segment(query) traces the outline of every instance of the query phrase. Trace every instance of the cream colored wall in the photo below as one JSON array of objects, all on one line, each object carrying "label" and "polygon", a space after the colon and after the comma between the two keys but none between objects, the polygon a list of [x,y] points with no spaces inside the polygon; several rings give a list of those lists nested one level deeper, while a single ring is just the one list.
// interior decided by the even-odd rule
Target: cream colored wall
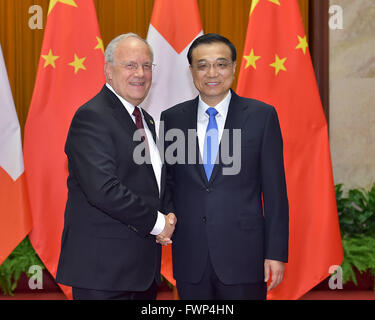
[{"label": "cream colored wall", "polygon": [[346,189],[357,187],[369,188],[375,181],[375,0],[331,0],[329,4],[340,5],[343,10],[343,30],[330,30],[330,140],[335,184],[343,183]]}]

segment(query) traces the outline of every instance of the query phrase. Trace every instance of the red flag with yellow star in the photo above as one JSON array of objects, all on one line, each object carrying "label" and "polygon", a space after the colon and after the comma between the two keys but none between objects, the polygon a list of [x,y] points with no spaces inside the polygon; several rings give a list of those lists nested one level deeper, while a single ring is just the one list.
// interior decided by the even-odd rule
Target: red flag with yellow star
[{"label": "red flag with yellow star", "polygon": [[284,143],[284,156],[290,214],[289,261],[286,266],[283,282],[268,294],[268,299],[297,299],[328,276],[330,266],[342,264],[343,256],[334,187],[327,126],[318,90],[297,0],[253,0],[251,8],[243,59],[238,80],[237,93],[243,96],[260,100],[275,106],[279,117]]},{"label": "red flag with yellow star", "polygon": [[[105,82],[104,75],[104,50],[101,38],[94,4],[93,0],[51,0],[50,2],[37,76],[31,103],[25,128],[24,143],[24,154],[25,170],[33,220],[33,228],[29,237],[34,248],[50,273],[55,277],[57,269],[67,193],[67,178],[68,174],[67,159],[64,153],[64,146],[70,122],[77,108],[90,99],[98,92]],[[70,288],[62,286],[64,293],[71,299],[71,292]]]}]

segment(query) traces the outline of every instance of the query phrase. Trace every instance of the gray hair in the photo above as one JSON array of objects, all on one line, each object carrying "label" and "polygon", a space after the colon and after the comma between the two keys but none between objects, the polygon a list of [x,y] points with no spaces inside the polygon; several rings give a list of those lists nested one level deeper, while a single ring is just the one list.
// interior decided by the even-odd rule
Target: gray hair
[{"label": "gray hair", "polygon": [[134,37],[144,42],[148,47],[150,51],[152,60],[153,62],[153,51],[151,47],[147,41],[138,35],[134,33],[125,33],[127,34],[122,34],[113,39],[108,45],[106,49],[104,54],[105,58],[105,63],[109,63],[113,65],[114,63],[114,53],[117,47],[117,46],[121,41],[131,37]]}]

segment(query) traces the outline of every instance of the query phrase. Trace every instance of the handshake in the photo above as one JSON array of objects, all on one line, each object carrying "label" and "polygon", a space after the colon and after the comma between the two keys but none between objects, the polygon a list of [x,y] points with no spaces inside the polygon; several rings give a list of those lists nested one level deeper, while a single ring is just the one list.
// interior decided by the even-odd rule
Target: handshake
[{"label": "handshake", "polygon": [[172,242],[171,238],[175,229],[175,226],[177,222],[177,219],[174,213],[169,213],[168,215],[164,215],[165,221],[165,226],[163,230],[160,234],[156,236],[156,242],[162,245],[167,245],[172,243]]}]

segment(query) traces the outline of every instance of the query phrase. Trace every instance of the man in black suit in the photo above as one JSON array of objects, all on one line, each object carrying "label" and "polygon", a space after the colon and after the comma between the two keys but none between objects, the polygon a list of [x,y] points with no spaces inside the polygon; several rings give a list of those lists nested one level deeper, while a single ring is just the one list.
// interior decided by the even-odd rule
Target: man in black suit
[{"label": "man in black suit", "polygon": [[[69,166],[68,193],[60,256],[56,279],[60,283],[73,287],[73,299],[155,299],[160,278],[160,265],[161,249],[155,238],[162,244],[168,244],[176,222],[173,212],[167,216],[159,212],[161,205],[160,198],[163,192],[162,162],[156,144],[154,122],[150,115],[137,106],[145,99],[150,88],[152,79],[153,57],[151,49],[145,40],[134,34],[124,34],[112,40],[105,51],[105,71],[106,83],[96,96],[78,109],[72,120],[65,147]],[[135,151],[141,142],[146,161],[141,162]],[[135,133],[139,129],[143,137],[137,141]]]},{"label": "man in black suit", "polygon": [[[277,114],[273,107],[260,101],[240,97],[230,89],[234,79],[236,63],[236,49],[228,39],[216,34],[206,34],[196,39],[189,49],[188,58],[194,83],[200,95],[193,100],[179,104],[163,112],[161,116],[167,134],[172,129],[180,129],[186,137],[191,137],[191,130],[196,133],[193,139],[185,139],[185,155],[172,165],[168,156],[176,154],[172,152],[177,143],[170,137],[166,138],[165,149],[167,169],[167,191],[165,195],[165,207],[174,211],[178,220],[173,238],[173,270],[179,294],[181,299],[266,299],[268,278],[272,280],[267,290],[272,289],[282,281],[284,265],[288,258],[288,205],[283,158],[283,142]],[[195,143],[196,149],[190,148]],[[196,156],[191,154],[196,150]]]}]

